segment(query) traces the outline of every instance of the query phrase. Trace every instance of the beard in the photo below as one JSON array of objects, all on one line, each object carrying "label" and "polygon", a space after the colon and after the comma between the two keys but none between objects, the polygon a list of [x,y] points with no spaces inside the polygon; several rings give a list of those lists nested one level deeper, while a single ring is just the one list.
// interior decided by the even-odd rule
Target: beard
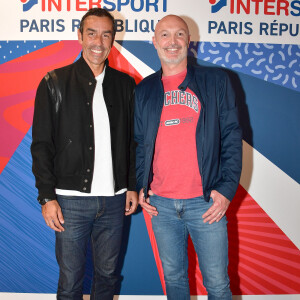
[{"label": "beard", "polygon": [[[187,45],[185,45],[184,47],[175,44],[164,48],[159,48],[161,47],[157,46],[157,52],[160,59],[162,61],[167,64],[178,64],[184,60],[187,56]],[[164,51],[168,49],[176,49],[181,50],[183,51],[179,53],[177,57],[167,57],[167,56]]]}]

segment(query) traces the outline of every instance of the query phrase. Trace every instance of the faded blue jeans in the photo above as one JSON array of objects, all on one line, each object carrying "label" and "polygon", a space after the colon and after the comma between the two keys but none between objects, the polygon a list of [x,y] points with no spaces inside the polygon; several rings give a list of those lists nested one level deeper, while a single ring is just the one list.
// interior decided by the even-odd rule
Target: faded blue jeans
[{"label": "faded blue jeans", "polygon": [[188,276],[188,256],[187,251],[188,235],[190,235],[196,252],[198,257],[199,265],[203,278],[203,283],[208,293],[208,300],[231,300],[232,296],[229,285],[230,284],[227,270],[228,264],[228,250],[227,221],[225,216],[217,223],[208,224],[203,222],[202,216],[212,204],[213,200],[206,202],[203,197],[198,197],[190,199],[172,199],[154,195],[149,197],[151,205],[156,207],[158,212],[158,216],[153,216],[151,220],[163,268],[168,300],[186,300],[190,299],[190,294]]},{"label": "faded blue jeans", "polygon": [[56,257],[60,269],[57,296],[57,299],[62,300],[70,299],[75,300],[83,298],[82,292],[85,270],[86,256],[88,243],[91,238],[91,243],[93,256],[94,274],[91,295],[91,300],[112,300],[114,295],[116,285],[119,278],[116,273],[116,268],[121,244],[125,206],[126,193],[110,197],[102,196],[97,197],[63,196],[57,195],[57,199],[61,207],[65,222],[63,225],[65,232],[56,232]]}]

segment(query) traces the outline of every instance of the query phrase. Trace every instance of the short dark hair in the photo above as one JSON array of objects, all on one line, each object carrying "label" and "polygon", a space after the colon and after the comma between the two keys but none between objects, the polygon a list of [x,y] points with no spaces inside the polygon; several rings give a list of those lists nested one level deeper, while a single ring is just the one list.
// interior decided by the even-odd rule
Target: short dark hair
[{"label": "short dark hair", "polygon": [[85,19],[90,16],[104,17],[108,17],[111,20],[113,29],[113,35],[114,37],[116,32],[115,27],[115,22],[114,18],[106,9],[100,8],[92,8],[87,11],[87,12],[82,18],[80,24],[79,31],[80,29],[81,34],[83,34],[83,30],[84,24]]}]

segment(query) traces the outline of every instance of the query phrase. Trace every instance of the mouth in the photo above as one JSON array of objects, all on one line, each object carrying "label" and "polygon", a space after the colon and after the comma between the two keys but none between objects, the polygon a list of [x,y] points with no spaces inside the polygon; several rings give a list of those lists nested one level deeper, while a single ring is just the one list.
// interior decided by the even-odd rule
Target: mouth
[{"label": "mouth", "polygon": [[101,50],[91,49],[91,53],[92,52],[96,54],[100,54],[104,51]]},{"label": "mouth", "polygon": [[176,53],[182,48],[178,47],[175,47],[177,48],[164,48],[164,50],[170,53]]}]

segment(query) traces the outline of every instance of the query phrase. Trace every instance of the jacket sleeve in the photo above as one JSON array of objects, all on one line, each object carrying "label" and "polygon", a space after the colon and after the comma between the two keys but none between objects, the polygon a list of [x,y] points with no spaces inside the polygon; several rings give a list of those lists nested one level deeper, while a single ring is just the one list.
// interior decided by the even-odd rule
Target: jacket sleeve
[{"label": "jacket sleeve", "polygon": [[136,144],[134,140],[134,111],[135,91],[135,86],[136,86],[135,82],[133,78],[131,78],[130,87],[130,162],[129,169],[128,186],[128,190],[133,191],[137,190],[136,189],[136,174],[135,170],[136,154]]},{"label": "jacket sleeve", "polygon": [[219,122],[221,137],[221,171],[222,177],[215,188],[220,193],[231,201],[235,195],[239,182],[242,166],[242,133],[239,125],[237,109],[235,99],[235,95],[228,76],[224,72],[224,79],[220,81],[220,86],[218,102],[218,110]]},{"label": "jacket sleeve", "polygon": [[134,137],[137,144],[136,151],[136,172],[137,184],[136,188],[138,192],[142,189],[143,185],[144,169],[144,140],[143,131],[142,112],[141,97],[139,88],[137,86],[135,96],[135,104],[134,125]]},{"label": "jacket sleeve", "polygon": [[43,198],[56,199],[55,189],[56,181],[56,177],[54,176],[53,163],[55,154],[54,135],[54,110],[52,102],[51,92],[48,87],[47,81],[51,80],[48,73],[38,86],[35,100],[32,130],[32,142],[31,147],[32,161],[32,170],[36,180],[36,186],[38,190],[39,198]]}]

